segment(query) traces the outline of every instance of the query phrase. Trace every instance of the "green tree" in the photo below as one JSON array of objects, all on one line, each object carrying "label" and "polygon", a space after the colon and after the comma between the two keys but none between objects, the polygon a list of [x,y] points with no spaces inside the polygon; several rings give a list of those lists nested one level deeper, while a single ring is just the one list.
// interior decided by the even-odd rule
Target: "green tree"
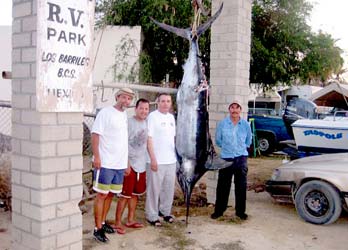
[{"label": "green tree", "polygon": [[[175,27],[186,28],[191,25],[193,17],[193,11],[190,0],[177,0],[173,1],[167,0],[107,0],[103,1],[98,1],[96,11],[97,16],[101,17],[99,23],[103,25],[125,25],[130,26],[141,25],[143,34],[143,46],[140,61],[140,82],[159,82],[163,80],[166,74],[169,74],[170,80],[179,83],[181,80],[183,72],[182,67],[188,55],[189,45],[188,41],[173,34],[163,30],[150,21],[150,17]],[[200,46],[203,63],[208,64],[210,51],[210,34],[207,30],[200,38]]]},{"label": "green tree", "polygon": [[305,56],[301,62],[300,78],[305,82],[315,81],[326,82],[335,75],[339,75],[340,73],[345,71],[342,68],[344,61],[341,55],[343,51],[338,47],[335,44],[336,41],[330,35],[319,32],[319,34],[311,36],[308,42],[308,49],[304,51]]},{"label": "green tree", "polygon": [[[254,0],[252,11],[252,35],[250,73],[250,82],[259,83],[266,87],[271,87],[280,83],[290,85],[294,82],[308,83],[319,80],[326,81],[334,74],[339,75],[342,71],[343,61],[340,48],[336,46],[335,41],[330,35],[322,33],[317,34],[313,33],[307,23],[312,7],[306,0]],[[183,74],[182,68],[188,53],[188,41],[162,30],[150,21],[149,17],[176,27],[184,28],[189,27],[193,20],[193,11],[190,0],[99,0],[96,9],[97,16],[103,16],[100,23],[111,25],[141,25],[144,38],[142,52],[140,58],[140,82],[159,82],[164,79],[166,74],[170,74],[170,81],[180,82]],[[206,73],[209,74],[210,46],[210,32],[206,31],[200,38],[199,42],[203,62],[207,67]],[[204,5],[210,8],[211,0],[206,0]]]},{"label": "green tree", "polygon": [[316,80],[325,81],[329,79],[333,74],[339,72],[343,65],[343,60],[341,56],[341,49],[335,45],[335,40],[329,35],[321,33],[317,34],[313,33],[307,23],[312,7],[306,0],[254,0],[252,11],[252,38],[250,74],[251,82],[259,83],[266,87],[273,86],[279,84],[291,84],[295,81],[300,81],[303,83],[308,83]]}]

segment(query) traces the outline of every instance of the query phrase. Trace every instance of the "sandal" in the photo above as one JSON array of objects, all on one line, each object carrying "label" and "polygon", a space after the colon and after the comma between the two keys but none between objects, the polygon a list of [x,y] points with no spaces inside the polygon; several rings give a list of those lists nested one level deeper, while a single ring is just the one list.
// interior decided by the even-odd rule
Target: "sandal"
[{"label": "sandal", "polygon": [[129,228],[135,228],[135,229],[139,228],[143,228],[144,226],[142,223],[138,222],[134,222],[132,223],[126,223],[125,226]]},{"label": "sandal", "polygon": [[112,227],[116,232],[118,234],[122,235],[126,233],[125,229],[121,226],[112,225]]},{"label": "sandal", "polygon": [[165,216],[163,217],[164,221],[166,221],[168,223],[173,223],[174,222],[174,218],[173,217],[169,215],[170,216]]},{"label": "sandal", "polygon": [[162,225],[160,221],[158,220],[153,221],[147,220],[150,225],[156,227],[161,227]]}]

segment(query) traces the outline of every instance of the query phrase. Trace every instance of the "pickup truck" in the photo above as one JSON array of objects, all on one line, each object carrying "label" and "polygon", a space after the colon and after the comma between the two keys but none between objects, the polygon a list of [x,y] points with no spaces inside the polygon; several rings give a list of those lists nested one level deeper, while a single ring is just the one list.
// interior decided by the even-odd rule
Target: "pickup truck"
[{"label": "pickup truck", "polygon": [[248,117],[249,122],[251,118],[254,119],[254,124],[257,137],[258,145],[259,151],[260,149],[261,154],[267,154],[271,153],[280,148],[279,141],[290,140],[293,138],[288,134],[288,132],[281,116],[274,115],[260,114],[249,114]]}]

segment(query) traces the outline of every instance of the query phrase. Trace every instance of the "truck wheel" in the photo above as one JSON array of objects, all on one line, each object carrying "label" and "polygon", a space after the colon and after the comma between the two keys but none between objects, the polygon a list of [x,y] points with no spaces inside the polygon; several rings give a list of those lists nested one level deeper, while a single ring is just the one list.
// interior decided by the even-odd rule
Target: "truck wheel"
[{"label": "truck wheel", "polygon": [[332,223],[336,221],[340,215],[342,210],[342,205],[341,200],[339,194],[336,189],[326,182],[314,180],[306,183],[301,186],[297,192],[295,198],[295,203],[296,209],[300,217],[304,220],[311,223],[316,224],[328,224]]},{"label": "truck wheel", "polygon": [[274,140],[270,135],[266,135],[262,134],[263,135],[258,136],[258,147],[262,155],[263,154],[268,154],[274,152],[274,148],[275,148],[274,144]]}]

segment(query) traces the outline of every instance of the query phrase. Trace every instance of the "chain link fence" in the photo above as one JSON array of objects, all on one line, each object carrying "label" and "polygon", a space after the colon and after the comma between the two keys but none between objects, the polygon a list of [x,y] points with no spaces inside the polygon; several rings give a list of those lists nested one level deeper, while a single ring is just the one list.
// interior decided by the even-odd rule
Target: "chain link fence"
[{"label": "chain link fence", "polygon": [[0,103],[0,133],[4,135],[11,136],[11,104],[5,103]]},{"label": "chain link fence", "polygon": [[83,155],[90,156],[92,155],[91,140],[91,132],[92,128],[96,115],[94,114],[89,114],[85,113],[84,115],[83,130]]},{"label": "chain link fence", "polygon": [[4,208],[5,211],[11,209],[11,166],[11,153],[10,155],[11,149],[11,105],[8,103],[3,103],[3,101],[0,105],[0,208]]},{"label": "chain link fence", "polygon": [[8,103],[0,103],[0,154],[11,151],[11,105]]}]

